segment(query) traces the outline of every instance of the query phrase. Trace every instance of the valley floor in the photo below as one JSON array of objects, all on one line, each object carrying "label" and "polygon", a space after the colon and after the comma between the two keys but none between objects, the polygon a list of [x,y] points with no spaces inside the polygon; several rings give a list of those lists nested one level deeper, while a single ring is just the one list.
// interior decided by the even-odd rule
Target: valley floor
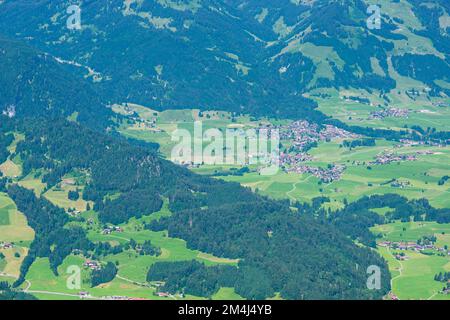
[{"label": "valley floor", "polygon": [[[343,138],[321,141],[307,153],[311,156],[303,165],[326,168],[329,164],[346,166],[339,179],[325,183],[318,177],[308,173],[289,173],[280,169],[277,174],[269,176],[260,175],[256,167],[247,165],[248,171],[238,175],[235,170],[243,168],[235,165],[205,165],[193,168],[194,172],[241,184],[270,197],[294,201],[309,202],[318,197],[326,197],[331,200],[322,205],[333,210],[342,208],[346,202],[353,202],[366,195],[396,193],[411,199],[427,198],[434,207],[450,208],[450,182],[439,183],[443,177],[450,174],[450,147],[419,145],[420,146],[401,145],[381,139],[375,140],[375,145],[350,148],[343,147]],[[38,171],[21,178],[21,161],[17,158],[10,158],[0,166],[1,172],[25,188],[33,190],[37,196],[46,198],[54,204],[84,219],[79,225],[88,230],[88,240],[108,242],[113,245],[127,242],[148,240],[161,249],[161,256],[141,256],[130,250],[103,258],[104,262],[113,262],[118,268],[118,276],[111,282],[91,289],[89,281],[91,270],[85,266],[86,260],[82,255],[70,255],[58,269],[59,276],[51,273],[48,258],[39,258],[32,265],[22,289],[43,299],[101,299],[113,297],[117,299],[201,299],[201,297],[170,295],[160,292],[158,283],[147,283],[146,276],[149,266],[158,261],[181,261],[195,259],[208,265],[223,264],[236,265],[238,261],[220,258],[198,251],[187,248],[185,241],[168,237],[167,231],[155,232],[143,229],[143,225],[154,219],[171,214],[166,202],[161,212],[120,225],[121,231],[105,234],[96,212],[86,209],[93,204],[80,199],[74,201],[68,199],[69,191],[82,191],[84,187],[83,176],[66,176],[58,186],[47,190]],[[396,223],[372,227],[372,232],[379,235],[377,250],[388,262],[392,278],[392,294],[399,299],[450,299],[450,295],[440,293],[444,284],[433,279],[438,272],[450,272],[450,256],[443,256],[436,250],[428,252],[408,250],[403,251],[383,246],[384,242],[415,242],[425,236],[437,237],[436,248],[450,247],[450,225],[425,222]],[[235,119],[226,113],[212,112],[201,115],[195,110],[166,111],[158,114],[140,106],[133,106],[142,118],[153,123],[130,122],[120,128],[123,135],[149,142],[160,143],[162,155],[169,158],[173,144],[169,136],[177,127],[191,131],[195,120],[204,120],[204,128],[254,128],[271,121],[239,117]],[[26,220],[6,194],[0,194],[0,245],[11,243],[12,247],[0,249],[5,258],[0,260],[0,280],[12,281],[18,277],[21,263],[34,236],[33,230],[27,226]],[[378,156],[387,152],[416,156],[415,161],[395,161],[385,164],[373,164]],[[82,286],[75,290],[68,289],[67,282],[71,275],[68,271],[69,266],[78,266],[82,271]],[[240,299],[232,288],[222,288],[211,298],[216,299]],[[382,216],[389,212],[388,208],[373,209]],[[400,252],[408,257],[404,260],[399,259]],[[15,145],[23,137],[16,135]],[[289,141],[281,141],[285,145],[289,146]],[[124,112],[119,106],[117,112]],[[276,125],[286,123],[277,121]]]}]

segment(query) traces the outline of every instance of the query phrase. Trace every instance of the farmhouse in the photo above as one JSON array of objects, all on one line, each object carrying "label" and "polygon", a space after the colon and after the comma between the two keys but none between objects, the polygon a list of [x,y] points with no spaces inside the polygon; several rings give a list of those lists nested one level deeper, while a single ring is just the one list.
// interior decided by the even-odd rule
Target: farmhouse
[{"label": "farmhouse", "polygon": [[169,293],[165,292],[156,292],[155,295],[159,297],[169,297],[170,295]]},{"label": "farmhouse", "polygon": [[88,261],[90,260],[86,261],[83,265],[83,266],[88,268],[92,270],[100,270],[101,268],[100,264],[98,262],[94,261]]},{"label": "farmhouse", "polygon": [[404,255],[399,254],[395,255],[396,260],[402,261],[406,261],[409,260],[409,257],[405,255]]},{"label": "farmhouse", "polygon": [[108,235],[114,232],[118,232],[120,233],[124,231],[123,228],[116,226],[108,226],[108,227],[102,230],[102,234],[107,235]]},{"label": "farmhouse", "polygon": [[13,248],[13,244],[11,243],[5,242],[7,243],[0,243],[0,249],[8,249]]}]

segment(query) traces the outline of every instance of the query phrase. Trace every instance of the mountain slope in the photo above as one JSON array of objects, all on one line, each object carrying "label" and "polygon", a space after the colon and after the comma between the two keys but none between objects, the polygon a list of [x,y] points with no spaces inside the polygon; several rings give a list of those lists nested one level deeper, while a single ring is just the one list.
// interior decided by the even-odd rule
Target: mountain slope
[{"label": "mountain slope", "polygon": [[20,117],[40,116],[55,117],[70,117],[90,126],[97,126],[106,127],[109,123],[109,118],[112,114],[101,101],[89,83],[74,74],[67,66],[63,66],[51,57],[28,46],[19,42],[0,37],[0,110],[4,111],[8,109]]},{"label": "mountain slope", "polygon": [[[161,208],[163,198],[169,199],[169,208],[174,214],[170,221],[163,221],[146,227],[168,229],[169,236],[185,239],[189,248],[197,249],[225,258],[240,258],[239,269],[234,270],[237,276],[227,279],[239,283],[238,292],[247,298],[268,298],[280,292],[282,297],[293,299],[380,299],[389,289],[389,274],[385,261],[369,248],[359,247],[330,224],[317,221],[312,215],[293,211],[288,201],[275,201],[257,195],[239,185],[196,175],[157,157],[153,152],[87,129],[75,123],[64,120],[52,121],[39,118],[35,120],[5,120],[7,125],[0,128],[5,132],[16,131],[25,135],[25,140],[18,144],[14,157],[18,156],[23,160],[24,175],[30,174],[46,183],[46,190],[60,183],[65,175],[70,174],[84,177],[83,199],[93,201],[95,210],[102,224],[127,222],[130,218],[150,215]],[[44,197],[36,198],[33,193],[20,188],[10,180],[7,184],[8,194],[27,217],[37,234],[27,258],[21,267],[21,282],[25,279],[30,265],[39,257],[49,257],[53,272],[73,250],[89,251],[96,247],[86,239],[86,230],[80,228],[80,224],[67,224],[70,220],[63,210],[52,205]],[[379,266],[382,271],[382,289],[371,291],[366,288],[367,276],[366,271],[369,265]]]},{"label": "mountain slope", "polygon": [[[105,102],[135,102],[158,109],[186,107],[215,108],[261,115],[281,115],[292,118],[321,116],[313,110],[315,103],[304,98],[304,94],[316,88],[328,87],[365,89],[383,95],[399,87],[397,73],[409,78],[417,80],[430,90],[430,96],[441,96],[449,91],[448,5],[444,0],[436,1],[434,6],[421,5],[417,0],[381,1],[382,27],[379,31],[366,28],[368,2],[360,0],[332,1],[284,1],[200,0],[171,1],[130,0],[82,1],[82,31],[68,30],[66,26],[67,14],[65,1],[42,1],[6,0],[0,6],[1,17],[0,26],[5,33],[24,40],[53,56],[79,63],[78,72],[88,77]],[[415,72],[417,66],[422,65],[424,59],[433,63],[425,72]]]}]

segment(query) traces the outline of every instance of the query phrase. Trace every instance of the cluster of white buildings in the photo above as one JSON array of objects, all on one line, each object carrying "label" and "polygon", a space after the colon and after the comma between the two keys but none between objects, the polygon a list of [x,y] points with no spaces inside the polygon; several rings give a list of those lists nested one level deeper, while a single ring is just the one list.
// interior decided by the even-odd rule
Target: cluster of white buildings
[{"label": "cluster of white buildings", "polygon": [[286,170],[289,172],[293,172],[302,174],[307,173],[312,175],[318,178],[325,183],[329,183],[340,180],[342,175],[346,168],[344,165],[334,165],[328,168],[315,167],[311,166],[303,165],[297,165]]},{"label": "cluster of white buildings", "polygon": [[370,113],[369,119],[383,119],[388,117],[403,118],[407,118],[409,115],[410,111],[409,109],[395,108],[389,108],[378,111],[375,111]]}]

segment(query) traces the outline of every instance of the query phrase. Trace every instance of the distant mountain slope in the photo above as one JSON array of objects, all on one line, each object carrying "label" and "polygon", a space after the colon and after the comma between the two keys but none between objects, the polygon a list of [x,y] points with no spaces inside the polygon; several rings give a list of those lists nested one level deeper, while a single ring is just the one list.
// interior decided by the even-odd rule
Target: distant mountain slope
[{"label": "distant mountain slope", "polygon": [[60,64],[55,59],[24,44],[0,36],[0,112],[8,109],[18,117],[42,116],[53,117],[70,117],[87,125],[104,127],[108,125],[111,113],[105,106],[92,88],[90,83],[75,74],[66,66]]},{"label": "distant mountain slope", "polygon": [[[82,1],[81,30],[68,30],[65,23],[68,17],[66,1],[56,0],[27,1],[23,0],[5,0],[0,6],[0,28],[9,35],[23,40],[56,57],[79,64],[78,72],[89,78],[105,102],[135,102],[159,109],[182,107],[216,108],[262,115],[282,115],[286,117],[321,117],[313,110],[315,103],[304,98],[303,94],[317,87],[361,88],[385,94],[398,85],[395,73],[420,81],[430,88],[430,95],[441,95],[450,91],[449,58],[449,9],[446,0],[434,1],[432,6],[415,0],[381,1],[382,25],[381,30],[369,30],[366,25],[369,1],[355,0],[336,1],[202,0],[126,0]],[[426,70],[417,70],[424,62],[430,65]]]},{"label": "distant mountain slope", "polygon": [[[274,296],[276,291],[288,299],[380,299],[389,289],[389,274],[385,261],[369,248],[360,247],[331,225],[317,220],[310,214],[292,211],[288,201],[274,201],[258,195],[236,184],[196,175],[167,161],[157,158],[153,152],[87,129],[75,123],[63,120],[53,121],[39,118],[34,120],[8,119],[5,126],[0,127],[0,136],[13,129],[25,134],[25,140],[18,144],[16,153],[23,161],[24,175],[40,172],[42,181],[50,188],[60,182],[64,175],[77,172],[88,177],[82,198],[95,202],[93,209],[99,213],[100,222],[119,224],[132,218],[157,212],[161,207],[163,197],[170,200],[169,207],[174,215],[170,220],[169,236],[185,239],[189,247],[222,257],[239,258],[241,268],[237,270],[240,280],[241,294],[248,298],[265,298]],[[37,211],[32,208],[30,203],[40,203],[37,199],[32,201],[29,194],[14,185],[8,185],[8,193],[30,217],[39,235],[31,246],[29,255],[22,267],[22,281],[35,257],[49,257],[54,270],[74,248],[86,242],[76,236],[83,237],[85,233],[62,227],[67,219],[62,211],[45,204]],[[371,265],[379,266],[382,272],[382,290],[367,290],[367,268]],[[50,236],[47,222],[58,218],[57,225]],[[73,234],[74,242],[64,243],[64,233]],[[57,211],[60,217],[52,216]]]}]

